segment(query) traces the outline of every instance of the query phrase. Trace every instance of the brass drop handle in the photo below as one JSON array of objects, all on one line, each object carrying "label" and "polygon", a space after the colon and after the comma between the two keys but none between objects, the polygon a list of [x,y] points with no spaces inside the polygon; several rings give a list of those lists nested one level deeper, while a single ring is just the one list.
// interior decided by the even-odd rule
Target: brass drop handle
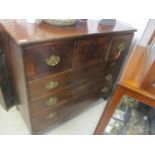
[{"label": "brass drop handle", "polygon": [[112,81],[113,77],[111,74],[109,74],[104,78],[108,81]]},{"label": "brass drop handle", "polygon": [[112,58],[112,60],[116,60],[119,59],[120,55],[121,57],[121,52],[125,49],[125,45],[126,44],[122,43],[118,45],[117,50],[113,53]]},{"label": "brass drop handle", "polygon": [[110,67],[115,67],[116,63],[114,60],[110,65]]},{"label": "brass drop handle", "polygon": [[53,89],[57,87],[59,83],[56,81],[51,81],[50,83],[46,85],[46,89],[49,90]]},{"label": "brass drop handle", "polygon": [[49,98],[47,102],[46,102],[48,106],[52,106],[56,104],[58,101],[59,100],[55,97],[50,97],[52,98]]},{"label": "brass drop handle", "polygon": [[46,116],[46,119],[51,119],[56,116],[57,113],[56,112],[52,112]]},{"label": "brass drop handle", "polygon": [[59,65],[59,63],[61,59],[60,57],[55,55],[51,55],[50,57],[45,60],[47,65],[53,67],[51,66],[56,66],[58,63]]},{"label": "brass drop handle", "polygon": [[105,93],[110,89],[108,87],[104,87],[101,91],[101,92]]},{"label": "brass drop handle", "polygon": [[119,52],[121,52],[125,49],[125,45],[126,44],[123,43],[119,44],[118,48]]}]

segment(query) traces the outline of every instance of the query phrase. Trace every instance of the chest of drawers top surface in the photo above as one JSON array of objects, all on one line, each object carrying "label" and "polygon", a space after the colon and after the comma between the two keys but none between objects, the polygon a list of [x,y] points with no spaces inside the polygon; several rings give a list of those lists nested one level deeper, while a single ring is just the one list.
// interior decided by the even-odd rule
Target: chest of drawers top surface
[{"label": "chest of drawers top surface", "polygon": [[28,44],[37,42],[41,42],[55,40],[65,38],[71,38],[84,36],[91,35],[97,35],[111,33],[130,33],[135,31],[135,29],[129,26],[118,21],[117,21],[115,26],[114,27],[110,26],[103,26],[99,24],[99,20],[79,20],[79,21],[75,26],[67,27],[62,28],[62,27],[49,26],[48,24],[43,23],[39,24],[33,23],[28,23],[27,20],[1,20],[0,22],[7,33],[15,40],[17,44]]}]

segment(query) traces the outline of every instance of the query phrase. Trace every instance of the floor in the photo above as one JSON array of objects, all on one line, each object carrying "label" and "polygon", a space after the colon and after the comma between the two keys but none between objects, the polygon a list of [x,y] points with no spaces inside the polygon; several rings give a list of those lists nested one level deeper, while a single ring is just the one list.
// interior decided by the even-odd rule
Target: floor
[{"label": "floor", "polygon": [[[47,131],[44,133],[42,134],[49,135],[89,135],[93,134],[93,130],[94,131],[98,121],[106,104],[106,100],[105,102],[102,98],[95,103],[93,107],[82,113],[76,117],[51,130]],[[27,127],[20,114],[19,111],[17,111],[16,107],[11,108],[7,113],[0,105],[0,135],[28,135],[30,134]]]}]

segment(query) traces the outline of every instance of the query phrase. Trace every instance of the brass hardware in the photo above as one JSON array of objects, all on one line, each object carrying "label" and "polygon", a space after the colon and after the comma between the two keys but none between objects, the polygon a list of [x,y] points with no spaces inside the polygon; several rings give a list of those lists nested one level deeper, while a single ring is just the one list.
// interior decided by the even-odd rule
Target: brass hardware
[{"label": "brass hardware", "polygon": [[116,64],[116,62],[114,60],[110,65],[110,67],[114,67]]},{"label": "brass hardware", "polygon": [[108,87],[104,87],[101,91],[101,92],[105,93],[110,89]]},{"label": "brass hardware", "polygon": [[46,85],[46,89],[50,90],[56,88],[58,86],[58,82],[57,81],[54,81],[50,82],[50,83]]},{"label": "brass hardware", "polygon": [[54,112],[51,113],[45,117],[48,119],[51,119],[56,116],[56,112],[52,113]]},{"label": "brass hardware", "polygon": [[118,47],[119,52],[123,51],[125,48],[125,44],[123,43],[121,43]]},{"label": "brass hardware", "polygon": [[61,57],[60,59],[60,57],[55,55],[52,55],[47,59],[46,60],[47,65],[52,66],[50,67],[55,66],[60,62]]},{"label": "brass hardware", "polygon": [[51,97],[51,99],[50,97],[46,103],[48,104],[48,106],[52,106],[57,103],[58,99],[55,97]]},{"label": "brass hardware", "polygon": [[117,49],[118,50],[114,52],[112,56],[112,60],[116,60],[119,59],[120,55],[121,57],[121,52],[125,49],[125,45],[126,44],[122,43],[118,45]]},{"label": "brass hardware", "polygon": [[109,74],[104,78],[108,81],[112,81],[112,77],[113,78],[111,74]]}]

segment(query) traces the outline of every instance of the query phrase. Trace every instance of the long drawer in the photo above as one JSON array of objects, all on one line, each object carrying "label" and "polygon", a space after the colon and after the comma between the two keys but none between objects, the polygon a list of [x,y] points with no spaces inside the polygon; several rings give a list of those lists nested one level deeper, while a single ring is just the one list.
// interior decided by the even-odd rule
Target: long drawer
[{"label": "long drawer", "polygon": [[52,76],[52,75],[45,78],[40,79],[33,82],[29,82],[29,96],[31,101],[33,101],[40,98],[50,95],[52,93],[58,92],[59,91],[64,90],[64,89],[69,87],[75,85],[93,78],[99,75],[102,76],[104,76],[104,72],[105,64],[103,63],[95,65],[94,66],[85,68],[75,71],[71,72],[67,72],[54,76]]},{"label": "long drawer", "polygon": [[35,116],[40,113],[45,111],[48,110],[55,108],[59,108],[62,104],[64,104],[70,100],[79,96],[80,96],[89,90],[90,90],[99,86],[103,86],[103,83],[105,87],[101,88],[104,89],[106,88],[105,92],[104,92],[105,94],[107,89],[108,90],[109,85],[110,85],[109,81],[105,82],[104,77],[105,76],[98,76],[93,79],[86,82],[82,83],[77,86],[71,87],[60,92],[54,93],[53,93],[50,95],[34,102],[31,102],[31,108],[33,116]]},{"label": "long drawer", "polygon": [[76,115],[80,112],[84,110],[94,103],[96,100],[102,97],[104,93],[101,91],[104,86],[105,85],[101,85],[96,88],[89,89],[89,90],[79,97],[77,97],[69,101],[58,109],[52,109],[47,111],[36,117],[34,117],[32,121],[33,127],[35,130],[39,130],[43,128],[47,127],[53,124],[65,121],[68,119],[69,119]]}]

